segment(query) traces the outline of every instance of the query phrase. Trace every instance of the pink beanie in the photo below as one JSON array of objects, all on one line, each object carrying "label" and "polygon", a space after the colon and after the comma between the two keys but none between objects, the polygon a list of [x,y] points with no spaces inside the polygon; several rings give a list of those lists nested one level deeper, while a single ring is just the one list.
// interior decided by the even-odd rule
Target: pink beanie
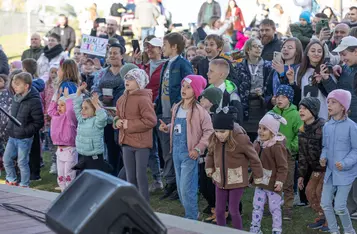
[{"label": "pink beanie", "polygon": [[285,125],[287,124],[287,121],[281,116],[277,114],[270,112],[269,112],[260,120],[259,124],[262,125],[263,125],[268,129],[269,129],[276,137],[279,131],[281,123]]},{"label": "pink beanie", "polygon": [[351,93],[348,91],[341,89],[337,89],[329,93],[328,98],[327,96],[327,101],[332,98],[336,100],[345,108],[346,112],[349,110],[351,102]]},{"label": "pink beanie", "polygon": [[185,81],[190,84],[194,92],[196,99],[197,100],[206,87],[207,86],[207,82],[205,78],[203,76],[197,75],[188,75],[182,80],[181,85]]}]

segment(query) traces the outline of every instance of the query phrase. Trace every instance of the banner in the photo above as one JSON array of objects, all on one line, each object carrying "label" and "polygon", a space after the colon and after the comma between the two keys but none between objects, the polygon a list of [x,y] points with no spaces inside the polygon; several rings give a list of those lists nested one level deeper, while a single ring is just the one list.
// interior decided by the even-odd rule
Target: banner
[{"label": "banner", "polygon": [[87,35],[82,35],[82,40],[80,50],[81,53],[83,53],[105,57],[106,53],[107,46],[108,42],[108,39],[100,38]]}]

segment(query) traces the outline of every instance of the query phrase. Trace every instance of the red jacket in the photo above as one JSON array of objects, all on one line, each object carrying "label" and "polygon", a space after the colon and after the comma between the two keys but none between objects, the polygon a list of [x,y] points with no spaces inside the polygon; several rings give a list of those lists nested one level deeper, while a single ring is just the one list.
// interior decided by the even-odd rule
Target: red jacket
[{"label": "red jacket", "polygon": [[[243,28],[245,28],[245,23],[243,15],[241,9],[238,7],[236,7],[236,11],[234,13],[235,18],[236,16],[234,23],[234,30],[241,31],[239,32],[243,32]],[[231,13],[228,13],[226,16],[226,18],[230,18],[231,17]]]},{"label": "red jacket", "polygon": [[154,102],[158,95],[159,90],[160,86],[160,77],[163,66],[165,62],[163,60],[163,63],[157,67],[155,71],[153,72],[151,76],[150,75],[150,65],[149,63],[144,65],[138,65],[141,69],[145,70],[145,71],[149,77],[149,82],[147,86],[146,85],[146,89],[151,89],[152,91],[152,98],[153,102]]}]

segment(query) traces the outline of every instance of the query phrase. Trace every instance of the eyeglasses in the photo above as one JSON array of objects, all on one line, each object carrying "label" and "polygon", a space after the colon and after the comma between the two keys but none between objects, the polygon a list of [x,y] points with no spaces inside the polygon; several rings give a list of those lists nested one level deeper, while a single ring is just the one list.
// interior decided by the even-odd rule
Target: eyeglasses
[{"label": "eyeglasses", "polygon": [[263,46],[262,45],[258,45],[254,44],[256,45],[252,45],[253,48],[258,49],[263,49]]}]

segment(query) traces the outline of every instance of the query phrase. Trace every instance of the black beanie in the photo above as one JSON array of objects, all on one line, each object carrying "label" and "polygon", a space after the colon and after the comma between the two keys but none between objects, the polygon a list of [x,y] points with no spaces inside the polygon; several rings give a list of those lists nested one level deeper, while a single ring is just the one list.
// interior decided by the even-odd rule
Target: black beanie
[{"label": "black beanie", "polygon": [[236,108],[234,107],[229,107],[228,106],[221,108],[217,108],[216,112],[213,116],[213,127],[214,129],[225,130],[233,130],[234,128],[234,122],[237,111],[238,112]]},{"label": "black beanie", "polygon": [[307,108],[316,119],[318,118],[318,116],[320,109],[320,100],[318,98],[314,97],[307,97],[300,101],[299,105],[302,105]]}]

